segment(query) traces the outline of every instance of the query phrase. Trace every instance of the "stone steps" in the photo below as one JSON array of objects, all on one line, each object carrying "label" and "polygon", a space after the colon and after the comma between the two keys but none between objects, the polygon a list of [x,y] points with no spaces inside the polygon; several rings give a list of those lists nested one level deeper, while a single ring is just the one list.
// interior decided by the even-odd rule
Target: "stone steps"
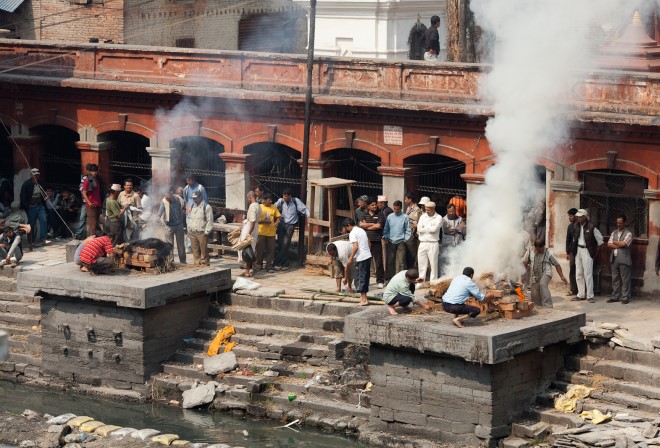
[{"label": "stone steps", "polygon": [[17,288],[17,283],[15,278],[0,276],[0,291],[13,292],[15,292]]},{"label": "stone steps", "polygon": [[14,352],[10,351],[9,357],[9,361],[17,363],[23,363],[35,366],[41,367],[42,363],[41,355],[35,355],[37,354]]},{"label": "stone steps", "polygon": [[[269,310],[267,313],[260,309],[255,309],[231,306],[226,308],[224,314],[219,316],[226,320],[230,323],[235,322],[249,322],[253,324],[271,325],[337,332],[343,332],[344,322],[342,317],[330,317],[305,314],[297,314],[293,313]],[[201,328],[212,329],[217,329],[219,324],[217,320],[210,318],[200,322]]]},{"label": "stone steps", "polygon": [[40,315],[29,315],[18,313],[2,312],[0,315],[0,327],[4,324],[8,324],[13,327],[14,325],[31,327],[40,325]]},{"label": "stone steps", "polygon": [[40,306],[16,301],[7,301],[0,299],[0,313],[12,313],[28,315],[33,316],[40,316]]},{"label": "stone steps", "polygon": [[625,347],[617,346],[613,348],[605,344],[588,344],[583,354],[604,359],[615,361],[619,361],[631,364],[640,364],[656,368],[660,368],[660,353],[635,350],[630,349]]},{"label": "stone steps", "polygon": [[[232,307],[239,307],[263,309],[301,314],[308,314],[320,316],[328,316],[343,317],[361,310],[353,303],[347,303],[317,300],[310,300],[290,299],[275,297],[270,298],[254,297],[232,293],[225,300],[226,304]],[[222,306],[217,307],[213,307],[212,313],[221,311]],[[217,313],[212,315],[219,316]]]},{"label": "stone steps", "polygon": [[37,296],[32,296],[26,295],[22,293],[13,291],[4,291],[0,290],[0,301],[9,301],[14,302],[27,303],[31,304],[36,303],[38,304],[41,298]]},{"label": "stone steps", "polygon": [[[642,385],[635,383],[616,380],[609,380],[607,381],[601,381],[599,385],[606,390],[626,393],[634,396],[650,398],[651,399],[660,400],[660,387]],[[567,383],[580,384],[590,386],[594,385],[594,379],[592,375],[586,375],[573,371],[563,371],[558,375],[558,379]]]},{"label": "stone steps", "polygon": [[13,335],[26,335],[32,332],[31,327],[27,326],[24,326],[16,324],[5,324],[0,321],[0,330],[7,331],[10,336],[10,340]]},{"label": "stone steps", "polygon": [[[255,347],[260,351],[266,351],[287,354],[299,354],[303,356],[329,356],[336,354],[337,348],[343,346],[339,338],[325,336],[317,337],[313,335],[300,335],[296,338],[270,337],[264,340],[262,336],[249,335],[238,333],[231,337],[232,342],[236,342],[239,346],[251,346]],[[209,332],[203,335],[207,337],[184,341],[185,347],[203,352],[207,352],[214,336],[214,332]],[[307,353],[297,353],[308,348],[314,351]],[[315,350],[324,350],[328,353],[319,353]]]},{"label": "stone steps", "polygon": [[566,357],[566,365],[567,369],[575,371],[585,370],[614,379],[641,384],[654,387],[660,384],[660,368],[657,368],[641,364],[633,364],[622,361],[597,358],[589,355],[570,355]]}]

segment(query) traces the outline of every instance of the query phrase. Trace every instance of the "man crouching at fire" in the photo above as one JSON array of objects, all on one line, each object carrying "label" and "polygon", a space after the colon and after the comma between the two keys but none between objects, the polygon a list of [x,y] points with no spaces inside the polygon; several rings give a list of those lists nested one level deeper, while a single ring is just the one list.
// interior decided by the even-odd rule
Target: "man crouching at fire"
[{"label": "man crouching at fire", "polygon": [[418,278],[419,274],[416,269],[410,269],[406,271],[402,271],[392,277],[393,278],[389,281],[383,294],[383,301],[388,306],[388,310],[390,314],[394,315],[398,314],[395,308],[397,304],[405,309],[409,309],[410,303],[417,303],[426,310],[432,310],[431,306],[427,304],[425,300],[415,295],[415,283],[424,281]]},{"label": "man crouching at fire", "polygon": [[470,296],[477,298],[479,302],[492,299],[496,296],[490,291],[484,294],[473,281],[474,269],[469,266],[463,269],[463,274],[454,278],[442,298],[442,306],[444,311],[455,315],[453,322],[458,328],[463,328],[462,321],[469,317],[473,318],[480,314],[480,308],[464,304]]},{"label": "man crouching at fire", "polygon": [[80,255],[81,267],[81,271],[88,272],[92,275],[107,273],[108,270],[113,267],[114,262],[112,257],[113,255],[113,247],[110,238],[104,232],[100,231],[96,233],[96,238],[89,240],[82,249]]}]

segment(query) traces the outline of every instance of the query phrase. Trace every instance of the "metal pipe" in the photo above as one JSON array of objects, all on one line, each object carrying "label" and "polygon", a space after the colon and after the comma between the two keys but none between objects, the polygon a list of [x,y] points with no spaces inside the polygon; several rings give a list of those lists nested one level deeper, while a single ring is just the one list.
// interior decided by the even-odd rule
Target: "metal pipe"
[{"label": "metal pipe", "polygon": [[[314,59],[316,0],[310,0],[310,11],[308,44],[307,63],[307,76],[304,127],[301,180],[300,199],[307,205],[307,188],[309,157],[309,146],[311,122],[312,90]],[[299,219],[298,259],[299,266],[302,266],[305,261],[305,219]]]}]

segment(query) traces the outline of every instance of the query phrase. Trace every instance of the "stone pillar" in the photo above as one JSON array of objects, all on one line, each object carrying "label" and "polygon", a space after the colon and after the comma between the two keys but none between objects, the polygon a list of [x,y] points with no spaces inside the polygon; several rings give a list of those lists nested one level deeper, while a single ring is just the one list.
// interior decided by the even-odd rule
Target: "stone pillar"
[{"label": "stone pillar", "polygon": [[649,220],[648,225],[648,239],[649,243],[647,248],[646,257],[646,263],[644,273],[644,284],[641,291],[648,292],[656,292],[660,291],[660,277],[655,275],[655,264],[656,252],[658,249],[658,242],[660,239],[660,189],[648,189],[644,191],[644,196],[648,201]]},{"label": "stone pillar", "polygon": [[461,174],[461,178],[466,182],[466,198],[467,214],[466,219],[467,231],[469,235],[470,212],[471,208],[470,206],[471,202],[471,198],[473,198],[475,193],[478,189],[482,188],[485,181],[485,176],[482,174],[469,174],[465,173]]},{"label": "stone pillar", "polygon": [[249,177],[246,173],[245,166],[248,155],[244,154],[228,153],[222,153],[218,155],[225,162],[226,202],[226,208],[232,209],[245,210],[247,204],[246,199],[246,195],[250,188]]},{"label": "stone pillar", "polygon": [[74,144],[81,153],[81,173],[86,175],[86,165],[90,163],[98,165],[99,169],[99,174],[105,185],[108,190],[112,182],[112,177],[110,171],[108,150],[109,144],[104,142],[100,143],[96,143],[79,141]]},{"label": "stone pillar", "polygon": [[383,185],[383,193],[388,197],[388,205],[392,207],[393,202],[397,200],[403,201],[406,193],[405,188],[405,178],[404,180],[405,172],[409,169],[400,167],[382,166],[382,165],[376,169],[382,175]]},{"label": "stone pillar", "polygon": [[146,147],[146,150],[149,154],[151,158],[152,174],[150,192],[153,201],[160,201],[172,186],[171,171],[171,158],[172,148],[166,147]]},{"label": "stone pillar", "polygon": [[565,253],[566,232],[568,224],[568,218],[567,211],[572,208],[579,208],[580,198],[581,182],[577,181],[563,180],[550,180],[549,184],[550,188],[549,200],[547,204],[547,212],[548,220],[547,224],[551,230],[549,239],[547,244],[560,259],[565,259],[566,251]]}]

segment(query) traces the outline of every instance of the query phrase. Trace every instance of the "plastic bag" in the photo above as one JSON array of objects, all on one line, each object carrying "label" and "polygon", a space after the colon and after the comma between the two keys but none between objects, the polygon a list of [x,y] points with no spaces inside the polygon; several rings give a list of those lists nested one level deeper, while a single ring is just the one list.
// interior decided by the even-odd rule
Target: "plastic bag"
[{"label": "plastic bag", "polygon": [[246,246],[242,251],[242,258],[245,262],[250,263],[252,263],[256,261],[256,255],[251,245]]}]

